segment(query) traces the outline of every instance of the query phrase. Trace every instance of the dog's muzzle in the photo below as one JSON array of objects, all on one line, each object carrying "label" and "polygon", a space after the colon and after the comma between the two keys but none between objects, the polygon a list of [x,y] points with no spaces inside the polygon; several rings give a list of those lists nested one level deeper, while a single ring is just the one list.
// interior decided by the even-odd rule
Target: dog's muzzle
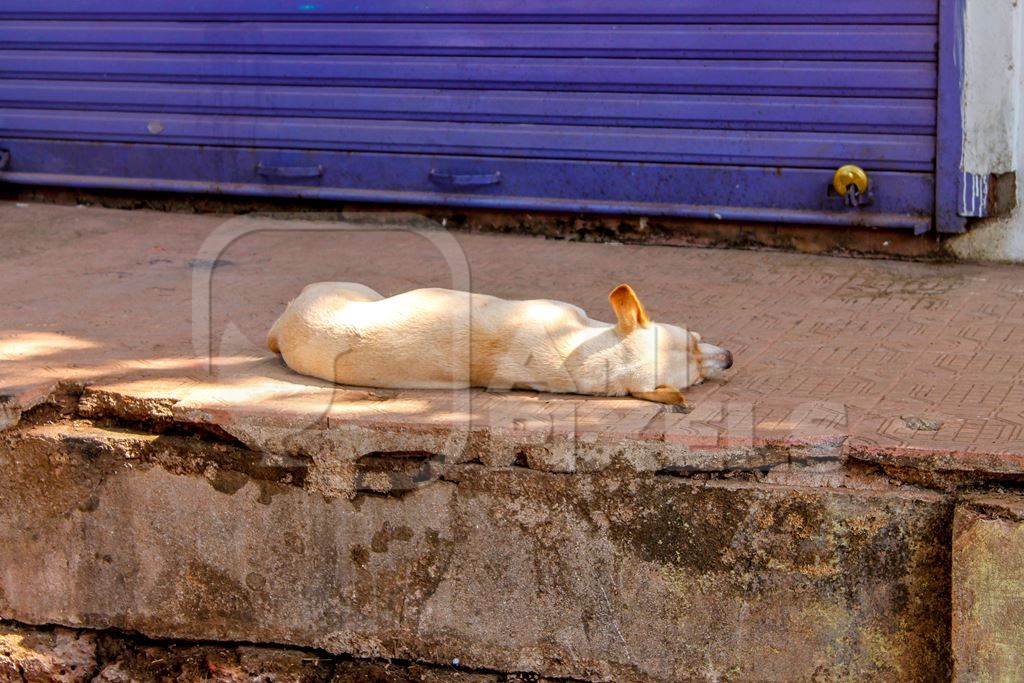
[{"label": "dog's muzzle", "polygon": [[698,349],[700,356],[700,370],[703,377],[717,377],[721,375],[723,371],[732,367],[733,363],[733,357],[731,352],[725,349],[706,343],[698,343]]}]

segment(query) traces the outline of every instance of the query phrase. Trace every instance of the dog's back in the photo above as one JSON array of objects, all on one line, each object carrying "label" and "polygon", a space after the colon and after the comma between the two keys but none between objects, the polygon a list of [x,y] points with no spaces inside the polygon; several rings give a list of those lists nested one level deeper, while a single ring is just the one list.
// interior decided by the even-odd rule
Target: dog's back
[{"label": "dog's back", "polygon": [[557,391],[576,391],[572,378],[553,384],[548,377],[540,387],[524,366],[532,357],[535,363],[560,367],[576,342],[572,336],[592,324],[581,309],[564,303],[544,300],[510,301],[491,296],[436,288],[414,290],[388,298],[363,285],[352,283],[317,283],[306,287],[274,324],[268,336],[269,350],[280,353],[289,367],[301,373],[345,384],[401,388],[458,388],[470,386],[533,387]]}]

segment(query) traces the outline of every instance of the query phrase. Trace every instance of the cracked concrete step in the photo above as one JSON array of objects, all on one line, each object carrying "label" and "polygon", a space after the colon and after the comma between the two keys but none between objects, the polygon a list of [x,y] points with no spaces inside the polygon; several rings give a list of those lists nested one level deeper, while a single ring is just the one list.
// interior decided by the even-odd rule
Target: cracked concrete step
[{"label": "cracked concrete step", "polygon": [[954,506],[945,495],[881,481],[861,488],[814,487],[748,480],[698,479],[623,471],[565,474],[474,464],[453,465],[428,485],[396,495],[326,495],[292,472],[265,469],[261,454],[194,435],[149,434],[82,421],[61,419],[5,432],[0,449],[0,567],[0,617],[25,623],[126,630],[157,638],[282,644],[356,657],[408,659],[444,665],[455,659],[472,669],[611,681],[671,680],[716,677],[787,680],[823,677],[933,679],[949,675],[949,531]]}]

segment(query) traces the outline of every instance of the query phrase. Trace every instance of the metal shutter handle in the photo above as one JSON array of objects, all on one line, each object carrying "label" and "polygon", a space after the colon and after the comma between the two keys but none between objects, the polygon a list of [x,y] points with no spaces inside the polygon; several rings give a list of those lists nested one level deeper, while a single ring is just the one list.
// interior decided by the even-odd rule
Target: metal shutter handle
[{"label": "metal shutter handle", "polygon": [[441,185],[459,187],[484,187],[492,185],[498,185],[501,181],[501,176],[500,172],[480,173],[469,173],[465,174],[451,173],[435,170],[431,170],[429,174],[429,179],[436,184]]},{"label": "metal shutter handle", "polygon": [[256,173],[261,176],[269,178],[318,178],[323,176],[324,170],[323,166],[319,165],[311,166],[275,166],[258,163],[256,167]]}]

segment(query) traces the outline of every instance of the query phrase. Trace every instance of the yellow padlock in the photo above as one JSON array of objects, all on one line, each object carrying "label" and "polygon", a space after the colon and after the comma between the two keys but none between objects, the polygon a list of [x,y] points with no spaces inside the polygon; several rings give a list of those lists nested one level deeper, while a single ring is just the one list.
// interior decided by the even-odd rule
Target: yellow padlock
[{"label": "yellow padlock", "polygon": [[855,187],[860,195],[867,192],[869,185],[869,179],[867,173],[859,166],[849,164],[841,167],[835,172],[833,183],[833,187],[840,196],[846,195],[851,185]]}]

